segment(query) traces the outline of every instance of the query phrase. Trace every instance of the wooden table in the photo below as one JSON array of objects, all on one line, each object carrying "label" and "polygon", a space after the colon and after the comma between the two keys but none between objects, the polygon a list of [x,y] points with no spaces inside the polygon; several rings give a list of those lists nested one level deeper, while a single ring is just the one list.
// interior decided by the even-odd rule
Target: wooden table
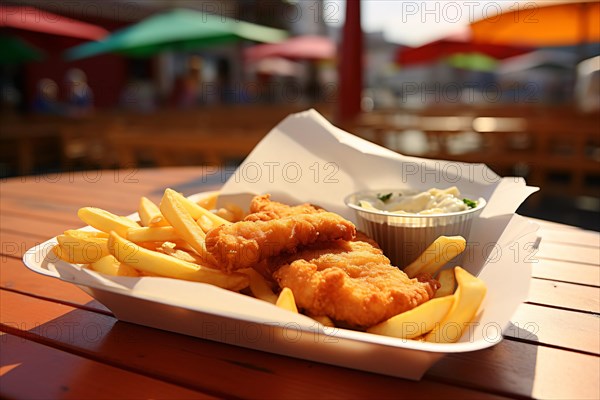
[{"label": "wooden table", "polygon": [[174,168],[153,170],[105,171],[9,179],[0,183],[1,274],[0,303],[0,397],[15,399],[48,398],[362,398],[408,397],[431,398],[600,398],[600,322],[599,316],[600,284],[600,234],[540,220],[542,239],[535,263],[529,299],[519,307],[512,320],[514,325],[525,329],[511,329],[504,340],[495,346],[484,350],[447,356],[430,369],[420,382],[416,382],[295,359],[204,340],[117,321],[108,310],[72,284],[35,274],[24,267],[20,258],[26,250],[69,228],[82,226],[75,211],[83,205],[94,205],[125,216],[136,209],[139,197],[143,195],[158,201],[165,187],[171,187],[186,194],[217,188],[221,183],[220,172],[198,168]]}]

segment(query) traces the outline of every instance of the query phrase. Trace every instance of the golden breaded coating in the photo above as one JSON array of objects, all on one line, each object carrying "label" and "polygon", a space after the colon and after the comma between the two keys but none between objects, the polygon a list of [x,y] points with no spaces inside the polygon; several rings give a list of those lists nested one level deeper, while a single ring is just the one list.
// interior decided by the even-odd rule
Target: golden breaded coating
[{"label": "golden breaded coating", "polygon": [[227,271],[231,271],[243,268],[252,267],[265,259],[285,253],[294,253],[299,246],[305,246],[316,242],[333,241],[340,239],[351,240],[356,236],[356,228],[351,222],[334,213],[324,212],[315,214],[299,214],[268,221],[243,221],[218,227],[209,231],[206,236],[206,248],[215,258],[221,268]]},{"label": "golden breaded coating", "polygon": [[300,214],[313,214],[325,211],[308,203],[295,206],[290,206],[285,204],[270,200],[270,194],[269,194],[255,196],[252,200],[250,206],[250,214],[244,219],[247,221],[267,221]]},{"label": "golden breaded coating", "polygon": [[391,265],[389,259],[383,255],[382,251],[368,243],[359,241],[339,241],[332,243],[321,243],[299,252],[288,258],[288,262],[276,270],[273,275],[281,288],[288,287],[294,294],[298,307],[313,315],[325,315],[335,320],[344,322],[354,328],[366,328],[383,321],[395,315],[411,309],[432,298],[440,283],[425,275],[417,279],[411,279],[401,270]]}]

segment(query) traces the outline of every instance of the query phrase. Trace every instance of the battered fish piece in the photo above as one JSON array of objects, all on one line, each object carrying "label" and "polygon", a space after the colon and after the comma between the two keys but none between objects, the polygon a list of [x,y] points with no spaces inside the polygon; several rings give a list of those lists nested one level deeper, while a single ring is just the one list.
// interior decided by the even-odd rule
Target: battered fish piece
[{"label": "battered fish piece", "polygon": [[293,253],[301,246],[305,246],[317,242],[328,242],[340,239],[351,240],[356,236],[356,228],[351,222],[334,213],[326,212],[321,212],[314,214],[299,214],[268,221],[243,221],[217,227],[208,232],[205,239],[207,251],[215,257],[220,268],[226,271],[231,271],[254,266],[263,260],[285,253]]},{"label": "battered fish piece", "polygon": [[416,279],[411,279],[401,270],[391,265],[389,259],[377,248],[368,243],[360,241],[339,241],[332,243],[318,243],[288,258],[288,262],[274,272],[273,276],[281,288],[288,287],[294,294],[298,307],[313,315],[325,315],[335,320],[343,322],[355,328],[367,328],[398,314],[411,309],[432,298],[439,287],[439,283],[428,275],[421,276]]},{"label": "battered fish piece", "polygon": [[270,194],[266,194],[264,195],[258,195],[253,198],[250,205],[250,214],[246,216],[245,221],[267,221],[300,214],[314,214],[326,211],[313,205],[307,203],[295,206],[291,206],[278,202],[270,200]]}]

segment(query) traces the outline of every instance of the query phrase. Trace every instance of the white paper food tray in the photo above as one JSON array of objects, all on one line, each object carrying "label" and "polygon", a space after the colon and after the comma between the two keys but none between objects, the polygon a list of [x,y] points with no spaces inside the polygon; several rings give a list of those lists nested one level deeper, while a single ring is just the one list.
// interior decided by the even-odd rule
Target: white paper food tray
[{"label": "white paper food tray", "polygon": [[[519,204],[536,189],[527,187],[521,179],[501,179],[481,165],[448,163],[402,156],[355,137],[332,126],[313,110],[290,116],[270,132],[226,183],[220,200],[247,207],[248,196],[239,193],[272,193],[275,199],[293,202],[312,202],[353,219],[353,214],[343,204],[343,196],[356,190],[383,187],[407,187],[421,188],[449,186],[448,182],[426,178],[444,176],[463,191],[484,197],[489,204],[474,224],[462,266],[486,281],[488,292],[477,319],[458,343],[439,344],[400,339],[337,328],[324,327],[308,317],[286,311],[266,302],[205,284],[153,277],[132,278],[103,276],[93,271],[56,259],[51,250],[56,237],[31,249],[23,256],[24,263],[33,271],[74,283],[110,309],[120,320],[254,349],[357,369],[417,380],[444,354],[478,350],[498,343],[517,306],[526,299],[531,275],[530,264],[538,227],[514,213]],[[258,170],[266,166],[272,173],[249,176],[249,167]],[[286,175],[273,173],[278,165],[288,169]],[[314,179],[321,172],[329,173],[327,179]],[[397,173],[402,168],[411,175]],[[292,169],[301,172],[292,176]]]}]

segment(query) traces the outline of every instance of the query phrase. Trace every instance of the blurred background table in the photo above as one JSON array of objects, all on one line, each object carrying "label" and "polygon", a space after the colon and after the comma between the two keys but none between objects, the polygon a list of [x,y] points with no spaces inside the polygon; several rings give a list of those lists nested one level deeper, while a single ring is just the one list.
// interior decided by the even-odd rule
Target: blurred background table
[{"label": "blurred background table", "polygon": [[219,188],[226,177],[217,168],[174,168],[86,171],[5,179],[1,184],[0,230],[1,234],[0,301],[0,397],[13,399],[52,398],[387,398],[409,397],[430,398],[600,398],[600,344],[598,334],[600,327],[600,234],[573,227],[539,220],[541,242],[533,264],[529,299],[518,308],[502,342],[491,348],[475,352],[448,355],[428,371],[421,381],[415,382],[270,354],[190,337],[117,321],[109,310],[73,285],[33,273],[24,267],[20,258],[26,250],[70,228],[82,226],[75,213],[80,206],[93,205],[124,215],[136,210],[140,195],[158,201],[166,187],[190,194]]}]

